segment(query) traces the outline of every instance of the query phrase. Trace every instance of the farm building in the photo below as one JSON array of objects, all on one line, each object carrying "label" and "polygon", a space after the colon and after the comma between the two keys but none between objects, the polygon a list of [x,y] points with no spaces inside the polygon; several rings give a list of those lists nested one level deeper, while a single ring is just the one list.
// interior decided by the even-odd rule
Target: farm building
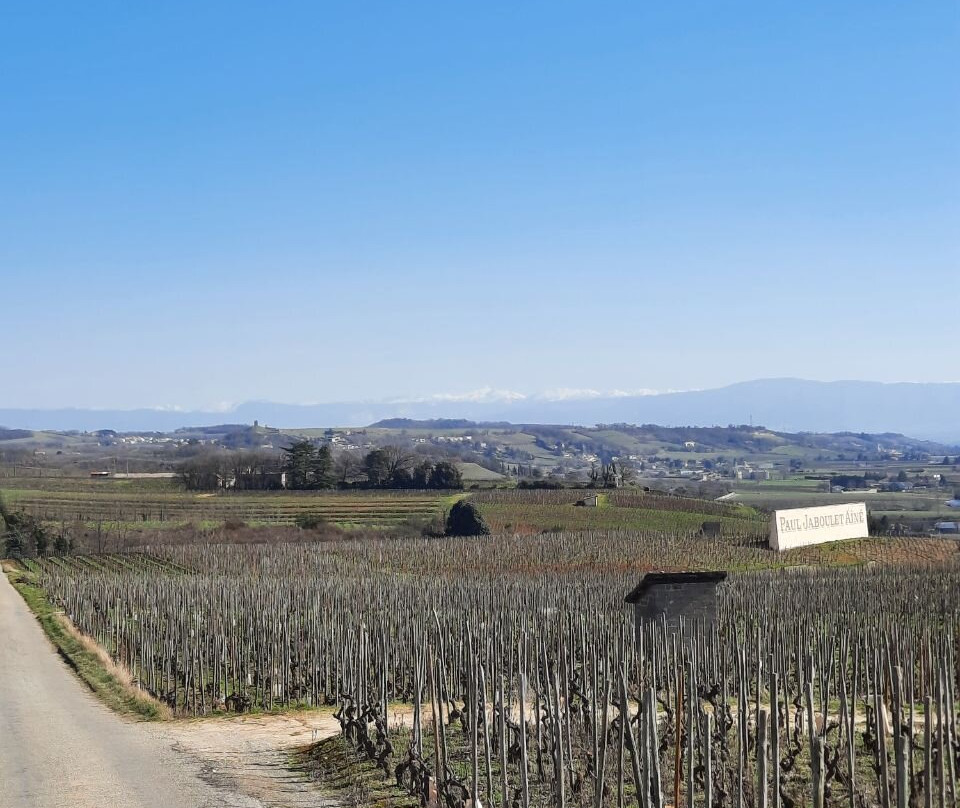
[{"label": "farm building", "polygon": [[645,621],[655,621],[665,618],[668,628],[679,628],[681,618],[686,622],[700,621],[706,623],[712,623],[717,619],[718,587],[728,576],[724,570],[702,572],[648,573],[626,597],[626,602],[634,606],[637,632]]},{"label": "farm building", "polygon": [[705,538],[720,538],[722,535],[722,522],[718,521],[707,521],[702,523],[700,531],[700,535]]},{"label": "farm building", "polygon": [[267,490],[282,490],[287,488],[287,471],[279,472],[265,472],[255,486],[250,486],[244,477],[238,478],[235,474],[223,475],[217,475],[217,483],[219,488],[228,489],[250,490],[251,488]]}]

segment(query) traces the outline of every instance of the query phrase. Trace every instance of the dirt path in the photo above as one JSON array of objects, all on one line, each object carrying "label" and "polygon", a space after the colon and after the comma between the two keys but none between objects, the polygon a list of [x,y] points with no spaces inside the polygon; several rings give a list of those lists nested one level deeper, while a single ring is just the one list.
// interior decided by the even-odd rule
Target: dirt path
[{"label": "dirt path", "polygon": [[171,744],[174,749],[202,762],[202,776],[206,781],[219,787],[253,796],[266,808],[297,808],[301,806],[335,806],[336,802],[323,799],[304,777],[289,768],[289,756],[293,751],[310,743],[337,734],[341,729],[330,711],[310,711],[262,716],[246,716],[178,721],[152,727],[160,738]]},{"label": "dirt path", "polygon": [[325,713],[200,721],[146,724],[124,720],[102,705],[57,656],[41,628],[5,575],[0,574],[0,808],[244,808],[272,808],[282,806],[328,806],[304,778],[286,769],[288,749],[338,730],[335,720]]}]

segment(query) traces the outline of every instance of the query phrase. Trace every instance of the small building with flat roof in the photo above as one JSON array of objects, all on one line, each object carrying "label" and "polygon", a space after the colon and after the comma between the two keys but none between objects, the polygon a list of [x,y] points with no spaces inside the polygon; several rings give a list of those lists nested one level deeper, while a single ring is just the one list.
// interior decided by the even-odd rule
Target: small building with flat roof
[{"label": "small building with flat roof", "polygon": [[722,522],[718,520],[714,521],[706,521],[702,523],[700,531],[701,538],[721,538],[723,533],[722,526]]},{"label": "small building with flat roof", "polygon": [[638,633],[644,622],[665,620],[668,628],[678,629],[681,619],[687,624],[698,622],[709,626],[716,622],[718,610],[718,588],[727,578],[727,571],[706,571],[702,572],[655,572],[646,574],[626,597],[626,602],[634,606],[636,624]]}]

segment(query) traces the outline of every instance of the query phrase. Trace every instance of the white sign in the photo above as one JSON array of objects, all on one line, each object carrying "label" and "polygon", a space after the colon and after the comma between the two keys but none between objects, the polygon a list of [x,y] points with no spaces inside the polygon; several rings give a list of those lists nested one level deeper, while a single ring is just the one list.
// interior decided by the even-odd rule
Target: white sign
[{"label": "white sign", "polygon": [[804,546],[848,539],[869,537],[866,503],[846,503],[835,505],[774,511],[772,516],[769,543],[770,547],[779,551]]}]

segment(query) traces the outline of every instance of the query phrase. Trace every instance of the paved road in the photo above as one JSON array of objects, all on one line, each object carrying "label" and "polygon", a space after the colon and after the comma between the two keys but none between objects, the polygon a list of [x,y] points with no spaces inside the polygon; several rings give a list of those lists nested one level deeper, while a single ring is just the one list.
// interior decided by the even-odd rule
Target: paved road
[{"label": "paved road", "polygon": [[261,808],[261,801],[212,786],[200,778],[201,764],[194,758],[174,751],[162,735],[148,725],[123,720],[100,703],[59,658],[38,624],[4,574],[0,573],[0,808],[186,808]]}]

